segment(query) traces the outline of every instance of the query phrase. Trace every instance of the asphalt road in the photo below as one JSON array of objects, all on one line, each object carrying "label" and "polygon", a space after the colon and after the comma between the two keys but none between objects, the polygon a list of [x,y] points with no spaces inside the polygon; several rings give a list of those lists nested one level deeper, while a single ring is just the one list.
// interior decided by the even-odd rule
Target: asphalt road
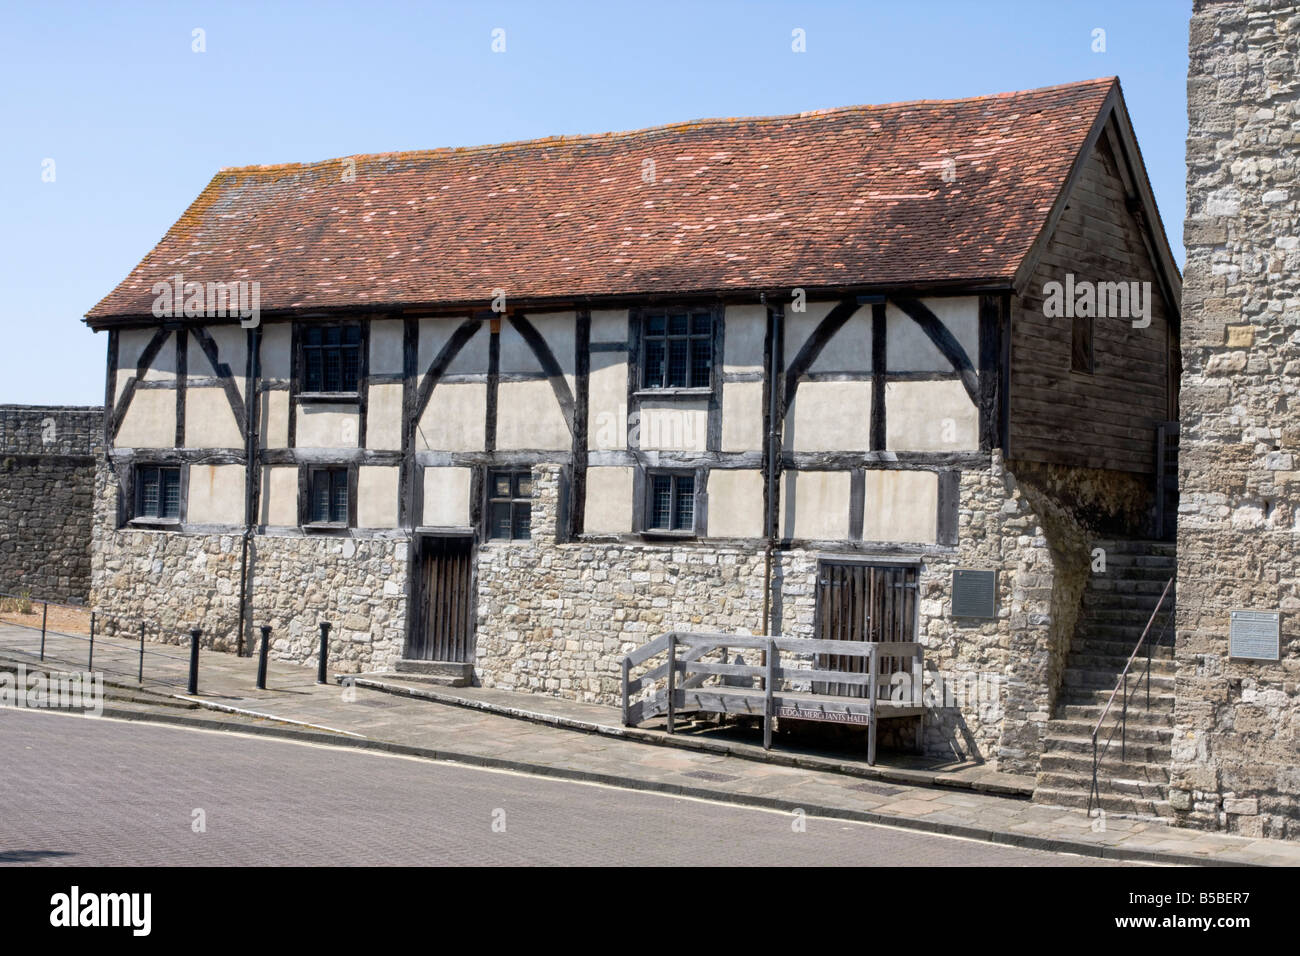
[{"label": "asphalt road", "polygon": [[811,817],[799,831],[793,815],[440,763],[225,733],[7,709],[0,711],[0,864],[155,865],[588,865],[1099,865],[1102,861]]}]

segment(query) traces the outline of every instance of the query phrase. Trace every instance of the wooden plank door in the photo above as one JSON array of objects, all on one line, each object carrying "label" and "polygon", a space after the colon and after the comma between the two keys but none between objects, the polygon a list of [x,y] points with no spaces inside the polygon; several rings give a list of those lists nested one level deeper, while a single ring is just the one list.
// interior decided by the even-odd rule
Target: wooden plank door
[{"label": "wooden plank door", "polygon": [[420,618],[413,632],[411,646],[407,656],[411,659],[469,663],[474,661],[472,581],[472,539],[465,537],[424,537],[421,544],[418,577],[420,596]]},{"label": "wooden plank door", "polygon": [[[917,569],[913,566],[894,566],[823,562],[819,572],[816,614],[818,639],[881,642],[910,642],[916,640]],[[841,670],[852,673],[865,673],[868,667],[866,658],[838,655],[819,655],[817,668]],[[842,696],[865,697],[865,686],[829,682],[814,682],[814,692]],[[882,658],[879,671],[884,679],[903,666],[901,661]]]}]

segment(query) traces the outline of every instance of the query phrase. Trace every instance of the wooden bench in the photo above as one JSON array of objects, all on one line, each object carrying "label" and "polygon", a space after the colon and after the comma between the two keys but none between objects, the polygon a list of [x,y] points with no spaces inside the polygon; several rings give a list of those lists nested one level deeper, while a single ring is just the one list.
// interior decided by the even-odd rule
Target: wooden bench
[{"label": "wooden bench", "polygon": [[[868,642],[669,632],[661,635],[626,656],[622,664],[622,703],[624,724],[631,727],[659,714],[667,714],[667,731],[673,734],[676,715],[687,710],[763,717],[765,750],[771,747],[773,720],[780,717],[831,721],[868,727],[868,763],[874,764],[878,719],[923,716],[923,645],[913,642]],[[793,683],[838,685],[863,688],[860,696],[791,689]],[[765,658],[761,664],[733,663],[729,652],[734,649],[760,651]],[[828,666],[817,658],[863,661],[849,669]],[[880,665],[886,660],[903,662],[904,667],[888,671]],[[895,693],[900,673],[907,685],[900,700]],[[812,657],[808,666],[795,666],[789,661]],[[723,660],[705,660],[719,652]],[[645,667],[645,671],[635,678],[632,671]],[[922,731],[918,720],[917,737],[919,746]]]}]

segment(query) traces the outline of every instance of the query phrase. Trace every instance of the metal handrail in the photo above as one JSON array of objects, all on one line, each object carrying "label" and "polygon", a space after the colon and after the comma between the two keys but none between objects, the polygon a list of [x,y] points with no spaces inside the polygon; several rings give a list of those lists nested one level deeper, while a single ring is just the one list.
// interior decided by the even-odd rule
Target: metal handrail
[{"label": "metal handrail", "polygon": [[[1127,681],[1129,671],[1145,641],[1176,579],[1170,578],[1166,584],[1156,605],[1151,614],[1139,640],[1132,651],[1108,700],[1091,734],[1093,757],[1092,782],[1086,811],[1091,815],[1094,799],[1100,804],[1099,779],[1099,764],[1114,737],[1117,728],[1121,732],[1121,761],[1126,760],[1126,732],[1128,696]],[[1098,752],[1098,738],[1105,720],[1121,688],[1124,692],[1122,700],[1121,718],[1118,727],[1113,729],[1104,746]],[[1146,679],[1146,690],[1147,706],[1150,707],[1150,690],[1151,644],[1147,642]],[[1163,637],[1169,623],[1167,618],[1157,640]]]}]

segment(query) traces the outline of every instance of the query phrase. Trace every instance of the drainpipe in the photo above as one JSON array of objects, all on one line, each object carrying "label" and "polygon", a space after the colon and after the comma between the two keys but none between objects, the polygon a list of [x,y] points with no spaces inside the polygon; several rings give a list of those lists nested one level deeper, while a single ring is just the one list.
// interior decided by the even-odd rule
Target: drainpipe
[{"label": "drainpipe", "polygon": [[[767,413],[767,500],[766,529],[767,541],[765,555],[763,633],[773,636],[772,617],[772,565],[778,534],[777,518],[778,476],[780,468],[780,385],[783,366],[783,306],[779,303],[768,307],[771,340],[769,398]],[[766,305],[766,294],[760,298]]]},{"label": "drainpipe", "polygon": [[246,380],[247,412],[245,506],[245,517],[241,548],[240,573],[240,598],[237,643],[237,656],[244,656],[245,632],[251,625],[251,577],[253,558],[251,554],[251,540],[256,522],[258,497],[257,493],[258,479],[259,417],[258,384],[260,376],[260,337],[261,329],[260,324],[251,327],[248,342],[249,353]]}]

